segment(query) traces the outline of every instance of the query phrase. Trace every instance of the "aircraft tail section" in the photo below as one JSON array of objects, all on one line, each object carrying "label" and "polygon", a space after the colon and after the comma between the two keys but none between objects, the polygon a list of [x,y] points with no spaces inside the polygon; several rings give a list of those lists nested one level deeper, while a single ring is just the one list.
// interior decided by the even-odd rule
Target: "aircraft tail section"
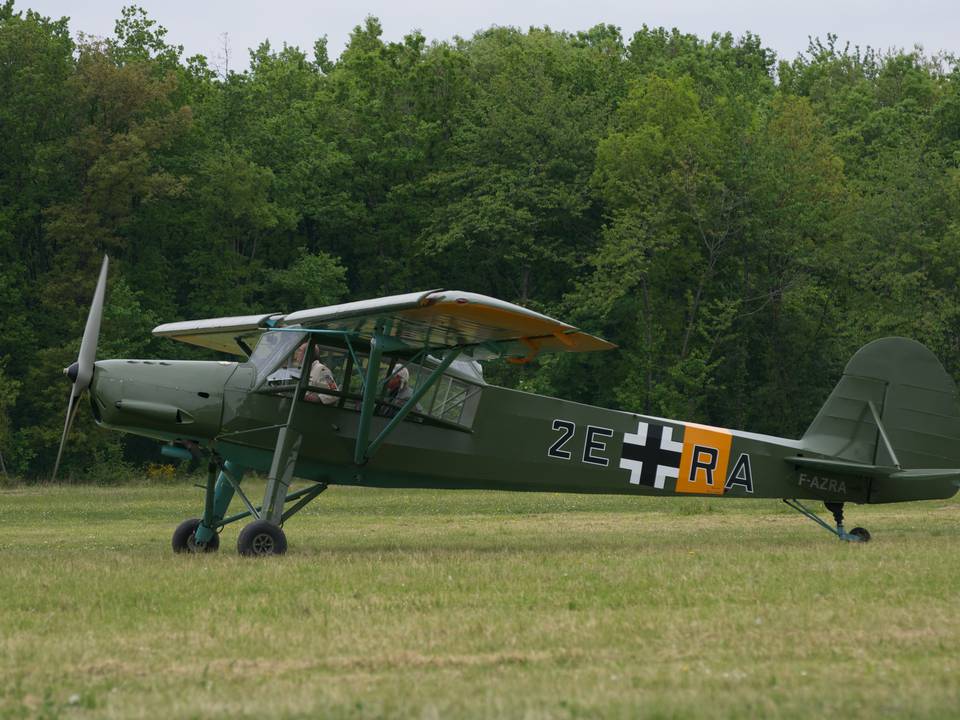
[{"label": "aircraft tail section", "polygon": [[920,343],[904,338],[886,338],[866,344],[850,360],[839,382],[802,438],[804,455],[791,459],[798,468],[833,475],[857,475],[870,478],[869,502],[889,502],[912,499],[950,497],[957,491],[960,480],[960,402],[956,385],[933,353]]}]

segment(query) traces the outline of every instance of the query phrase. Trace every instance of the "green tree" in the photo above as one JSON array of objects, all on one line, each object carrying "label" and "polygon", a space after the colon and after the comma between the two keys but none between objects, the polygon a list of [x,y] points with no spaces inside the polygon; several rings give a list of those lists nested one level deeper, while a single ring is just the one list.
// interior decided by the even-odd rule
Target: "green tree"
[{"label": "green tree", "polygon": [[524,303],[556,302],[570,286],[570,278],[596,244],[596,210],[588,187],[596,144],[612,109],[610,89],[595,70],[604,66],[611,39],[596,46],[543,30],[532,30],[526,35],[507,29],[495,29],[477,36],[465,47],[473,83],[470,100],[463,105],[441,166],[426,179],[422,187],[437,201],[419,242],[429,277],[455,278],[459,283]]},{"label": "green tree", "polygon": [[704,111],[691,78],[669,79],[650,76],[637,84],[618,110],[616,128],[599,145],[593,183],[611,213],[601,246],[594,259],[595,271],[574,296],[574,304],[610,325],[625,328],[617,334],[635,355],[629,366],[621,367],[619,381],[613,390],[621,404],[649,412],[702,414],[714,362],[711,336],[723,332],[729,321],[729,308],[712,307],[706,294],[713,285],[722,260],[729,248],[738,202],[732,176],[735,168],[724,166],[737,156],[725,153],[723,130],[717,116]]},{"label": "green tree", "polygon": [[290,267],[272,270],[265,285],[265,300],[264,305],[288,311],[294,309],[319,307],[335,304],[343,300],[347,293],[346,276],[346,269],[335,257],[323,252],[311,254],[301,247],[299,256]]},{"label": "green tree", "polygon": [[9,414],[16,402],[22,384],[5,373],[5,369],[9,358],[0,356],[0,454],[6,458],[10,458],[11,440],[11,426]]}]

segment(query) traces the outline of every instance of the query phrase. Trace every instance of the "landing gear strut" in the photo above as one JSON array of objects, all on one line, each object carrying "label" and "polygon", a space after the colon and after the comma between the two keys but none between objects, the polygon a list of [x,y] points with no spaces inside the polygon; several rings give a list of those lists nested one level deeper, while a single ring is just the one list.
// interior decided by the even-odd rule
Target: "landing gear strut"
[{"label": "landing gear strut", "polygon": [[869,542],[871,535],[865,528],[856,527],[848,532],[843,529],[843,512],[844,502],[824,502],[825,507],[833,514],[836,528],[832,527],[813,512],[795,499],[783,499],[784,503],[815,522],[825,529],[834,534],[841,540],[849,542]]}]

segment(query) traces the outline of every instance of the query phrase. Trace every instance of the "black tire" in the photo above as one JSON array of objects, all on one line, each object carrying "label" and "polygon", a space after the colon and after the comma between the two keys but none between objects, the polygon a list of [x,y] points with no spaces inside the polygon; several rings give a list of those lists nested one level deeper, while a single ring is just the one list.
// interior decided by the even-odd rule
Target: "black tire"
[{"label": "black tire", "polygon": [[201,521],[196,518],[183,521],[175,530],[172,537],[172,548],[175,553],[203,553],[216,552],[219,548],[219,535],[215,533],[207,543],[201,546],[196,544],[195,539],[195,532]]},{"label": "black tire", "polygon": [[257,520],[244,527],[238,537],[237,546],[240,555],[250,557],[261,557],[273,555],[283,555],[287,550],[287,541],[283,529],[265,520]]},{"label": "black tire", "polygon": [[864,528],[860,527],[855,527],[848,533],[859,538],[861,542],[868,542],[871,538],[869,531]]}]

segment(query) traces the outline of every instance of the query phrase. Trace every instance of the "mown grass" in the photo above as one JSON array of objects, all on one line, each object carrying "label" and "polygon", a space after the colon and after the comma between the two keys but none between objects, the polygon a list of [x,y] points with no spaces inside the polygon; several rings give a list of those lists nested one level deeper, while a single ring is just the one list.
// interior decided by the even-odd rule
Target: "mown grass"
[{"label": "mown grass", "polygon": [[848,509],[849,523],[868,526],[875,538],[866,546],[843,544],[775,501],[722,501],[332,488],[286,526],[291,551],[284,558],[244,561],[234,553],[238,525],[227,527],[217,556],[172,556],[168,539],[176,523],[201,508],[200,491],[170,485],[111,488],[55,486],[0,491],[0,717],[114,718],[341,717],[625,718],[640,717],[955,717],[960,715],[960,626],[957,597],[960,574],[960,501]]}]

